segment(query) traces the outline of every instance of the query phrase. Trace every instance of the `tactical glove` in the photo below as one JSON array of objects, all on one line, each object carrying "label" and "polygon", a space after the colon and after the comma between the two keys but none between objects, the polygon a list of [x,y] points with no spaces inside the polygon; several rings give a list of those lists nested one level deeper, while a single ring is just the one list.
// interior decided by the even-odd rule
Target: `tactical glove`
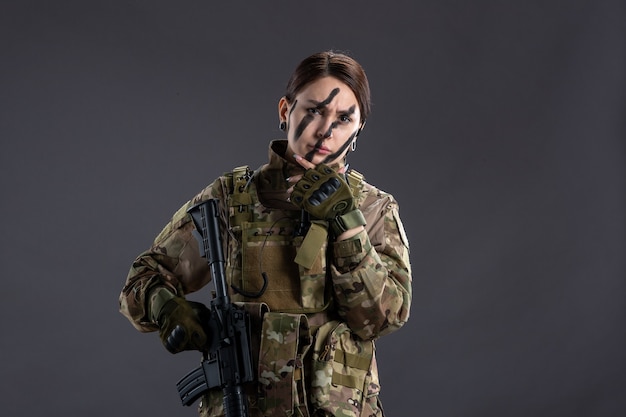
[{"label": "tactical glove", "polygon": [[330,229],[336,237],[348,229],[361,225],[365,225],[365,221],[361,212],[356,207],[356,203],[349,185],[338,173],[325,164],[321,164],[313,169],[308,169],[300,180],[295,184],[290,200],[297,206],[303,209],[315,218],[328,221]]},{"label": "tactical glove", "polygon": [[205,350],[208,342],[207,332],[202,323],[207,323],[210,312],[206,306],[200,303],[189,301],[184,298],[174,295],[164,288],[160,288],[152,298],[151,313],[153,320],[157,323],[161,340],[166,349],[173,354],[186,350]]}]

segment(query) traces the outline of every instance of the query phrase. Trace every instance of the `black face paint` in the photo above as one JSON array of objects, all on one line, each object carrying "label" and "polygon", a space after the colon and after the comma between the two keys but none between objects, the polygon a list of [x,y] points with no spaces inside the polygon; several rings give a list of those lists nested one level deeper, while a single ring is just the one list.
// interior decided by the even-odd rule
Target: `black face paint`
[{"label": "black face paint", "polygon": [[334,98],[340,91],[340,89],[338,88],[334,88],[336,89],[333,89],[327,98],[323,101],[322,102],[318,103],[316,107],[319,109],[326,107]]},{"label": "black face paint", "polygon": [[[306,114],[303,118],[298,125],[294,134],[294,140],[298,141],[303,132],[313,120],[314,116],[310,114]],[[331,92],[327,98],[321,102],[317,103],[316,104],[315,108],[319,110],[325,108],[335,97],[341,90],[338,88],[334,88]],[[295,107],[295,102],[292,110],[292,112]]]},{"label": "black face paint", "polygon": [[359,131],[358,128],[348,139],[341,147],[338,151],[334,153],[327,156],[322,162],[324,163],[328,163],[338,158],[350,145],[352,141],[357,135]]},{"label": "black face paint", "polygon": [[338,122],[333,122],[329,127],[329,129],[324,133],[323,138],[324,139],[325,139],[331,136],[332,132],[333,129],[337,126]]},{"label": "black face paint", "polygon": [[331,136],[332,131],[338,124],[338,122],[333,122],[329,127],[329,128],[324,134],[322,138],[317,141],[315,146],[313,150],[305,155],[304,157],[307,161],[311,162],[316,152],[320,149],[322,145],[324,140]]},{"label": "black face paint", "polygon": [[296,99],[291,107],[291,108],[286,119],[286,131],[290,130],[289,129],[289,123],[291,119],[291,115],[296,107],[298,100]]},{"label": "black face paint", "polygon": [[[333,129],[337,126],[339,122],[333,122],[329,128],[327,132],[325,132],[324,137],[324,138],[328,138],[331,134]],[[350,116],[354,114],[355,110],[355,106],[354,105],[349,108],[347,112],[341,115],[341,117],[347,116],[350,115]],[[352,135],[352,137],[358,135],[359,131],[358,129],[357,132]],[[345,148],[345,143],[343,148],[344,150]]]},{"label": "black face paint", "polygon": [[298,141],[301,136],[303,132],[313,120],[314,116],[311,114],[307,113],[307,114],[300,122],[296,128],[296,130],[294,133],[294,141]]},{"label": "black face paint", "polygon": [[318,140],[313,150],[307,153],[304,157],[307,161],[312,162],[312,160],[315,154],[319,148],[320,148],[323,141],[323,139],[319,140]]}]

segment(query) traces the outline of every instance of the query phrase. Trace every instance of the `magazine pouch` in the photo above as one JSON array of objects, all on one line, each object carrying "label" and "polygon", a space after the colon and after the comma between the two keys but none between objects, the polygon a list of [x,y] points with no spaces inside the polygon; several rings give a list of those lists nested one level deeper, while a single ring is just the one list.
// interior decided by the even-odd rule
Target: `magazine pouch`
[{"label": "magazine pouch", "polygon": [[291,415],[296,411],[295,415],[308,416],[304,375],[303,358],[311,343],[311,339],[307,317],[301,314],[278,313],[270,312],[265,314],[262,327],[261,342],[258,371],[259,390],[258,397],[258,406],[266,417]]},{"label": "magazine pouch", "polygon": [[376,364],[374,342],[370,340],[363,340],[354,335],[345,323],[337,321],[331,321],[321,326],[318,330],[313,352],[312,377],[310,398],[312,410],[320,410],[328,414],[354,417],[363,416],[382,416],[382,410],[379,405],[378,396],[380,389]]}]

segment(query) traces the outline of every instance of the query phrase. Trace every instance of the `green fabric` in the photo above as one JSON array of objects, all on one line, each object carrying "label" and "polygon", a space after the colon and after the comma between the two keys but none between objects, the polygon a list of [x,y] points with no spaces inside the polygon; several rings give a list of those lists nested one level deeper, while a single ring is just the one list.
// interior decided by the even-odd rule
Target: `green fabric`
[{"label": "green fabric", "polygon": [[354,237],[349,239],[344,240],[333,243],[333,252],[336,258],[344,258],[354,256],[363,253],[363,246],[361,241],[358,237]]},{"label": "green fabric", "polygon": [[149,317],[153,322],[158,323],[158,318],[163,306],[175,296],[172,292],[167,289],[163,287],[160,287],[151,292],[150,298],[149,311]]},{"label": "green fabric", "polygon": [[344,232],[351,229],[355,228],[359,226],[365,226],[366,222],[364,217],[362,213],[358,208],[343,215],[337,217],[329,222],[329,226],[334,235],[334,236],[338,236]]},{"label": "green fabric", "polygon": [[177,353],[186,350],[197,350],[201,351],[205,349],[207,344],[208,338],[205,330],[203,326],[208,320],[209,311],[203,304],[186,300],[185,298],[175,296],[164,288],[159,288],[151,298],[152,302],[150,309],[151,313],[156,319],[155,321],[159,327],[159,333],[161,341],[168,351],[172,353]]},{"label": "green fabric", "polygon": [[346,182],[338,173],[328,166],[324,164],[320,164],[316,168],[305,171],[302,178],[294,185],[294,189],[292,193],[291,200],[295,205],[305,210],[317,219],[324,220],[332,220],[355,209],[355,200],[352,194],[352,190]]},{"label": "green fabric", "polygon": [[298,251],[294,261],[305,268],[310,269],[319,255],[322,247],[327,239],[327,230],[325,226],[318,221],[313,221],[301,246]]},{"label": "green fabric", "polygon": [[360,355],[352,353],[346,352],[342,350],[337,349],[335,353],[334,360],[347,366],[367,371],[371,365],[372,359],[370,355]]},{"label": "green fabric", "polygon": [[260,409],[264,411],[263,415],[269,417],[290,415],[286,411],[295,409],[301,412],[306,411],[305,384],[303,377],[303,357],[306,353],[311,343],[311,338],[309,324],[306,315],[269,312],[264,315],[263,320],[258,373],[259,387],[259,393],[258,404]]}]

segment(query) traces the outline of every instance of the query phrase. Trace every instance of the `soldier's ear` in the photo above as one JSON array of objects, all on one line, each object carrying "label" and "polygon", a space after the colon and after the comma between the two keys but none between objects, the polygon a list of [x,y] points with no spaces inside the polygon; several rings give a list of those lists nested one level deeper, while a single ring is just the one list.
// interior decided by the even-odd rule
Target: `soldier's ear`
[{"label": "soldier's ear", "polygon": [[287,119],[288,112],[289,108],[289,104],[287,99],[283,96],[281,98],[278,103],[278,110],[279,120],[282,121],[286,121]]}]

